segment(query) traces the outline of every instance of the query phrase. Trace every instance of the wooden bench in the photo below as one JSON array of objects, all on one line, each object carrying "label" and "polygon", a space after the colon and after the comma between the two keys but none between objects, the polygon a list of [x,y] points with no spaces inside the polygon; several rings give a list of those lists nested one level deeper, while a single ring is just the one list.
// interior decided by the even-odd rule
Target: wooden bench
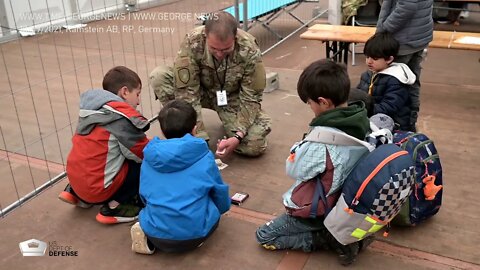
[{"label": "wooden bench", "polygon": [[[326,56],[338,62],[343,61],[346,65],[348,62],[348,55],[349,45],[352,43],[365,43],[375,32],[377,28],[373,27],[351,26],[341,25],[315,24],[299,36],[303,39],[321,41],[326,43]],[[430,43],[428,47],[437,48],[471,50],[480,50],[480,33],[441,31],[434,31],[433,35],[433,39]]]}]

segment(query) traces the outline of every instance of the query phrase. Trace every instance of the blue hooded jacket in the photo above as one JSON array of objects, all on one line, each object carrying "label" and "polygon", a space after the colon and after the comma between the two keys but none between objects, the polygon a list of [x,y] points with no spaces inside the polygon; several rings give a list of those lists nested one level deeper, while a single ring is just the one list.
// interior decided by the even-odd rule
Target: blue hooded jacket
[{"label": "blue hooded jacket", "polygon": [[183,137],[164,140],[155,137],[148,143],[144,150],[144,159],[141,167],[140,186],[140,195],[146,206],[140,211],[139,222],[144,232],[149,236],[169,240],[187,240],[205,237],[215,224],[219,221],[220,215],[229,210],[231,201],[229,197],[228,186],[224,184],[215,162],[213,154],[209,151],[207,144],[203,139],[188,134]]}]

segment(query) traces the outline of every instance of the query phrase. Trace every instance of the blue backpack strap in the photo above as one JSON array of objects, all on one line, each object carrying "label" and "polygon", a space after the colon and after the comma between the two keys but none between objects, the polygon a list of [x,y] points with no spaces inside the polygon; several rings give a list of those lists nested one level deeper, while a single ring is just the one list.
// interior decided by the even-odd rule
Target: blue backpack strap
[{"label": "blue backpack strap", "polygon": [[317,216],[317,211],[319,199],[321,199],[324,205],[325,212],[324,214],[325,218],[331,209],[328,206],[328,205],[320,178],[318,175],[316,178],[316,182],[315,191],[312,198],[311,210],[309,216],[311,218],[316,218]]}]

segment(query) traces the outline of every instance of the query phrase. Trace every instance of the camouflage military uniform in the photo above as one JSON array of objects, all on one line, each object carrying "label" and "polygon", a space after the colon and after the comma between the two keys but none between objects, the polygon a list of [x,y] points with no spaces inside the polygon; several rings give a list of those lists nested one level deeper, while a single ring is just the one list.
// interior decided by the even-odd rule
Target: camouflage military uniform
[{"label": "camouflage military uniform", "polygon": [[[158,66],[150,75],[150,85],[162,104],[175,98],[185,100],[192,104],[198,114],[197,123],[198,136],[207,139],[209,138],[202,120],[201,107],[215,110],[223,124],[228,137],[232,137],[237,130],[247,134],[235,151],[239,153],[250,156],[257,156],[264,152],[267,146],[266,136],[270,132],[271,118],[262,111],[261,106],[262,97],[265,86],[265,70],[262,62],[260,50],[253,36],[239,29],[236,36],[234,52],[220,63],[216,64],[212,55],[207,48],[204,27],[200,26],[191,31],[182,43],[173,67]],[[220,90],[223,83],[227,96],[228,104],[224,106],[218,106],[216,92]]]},{"label": "camouflage military uniform", "polygon": [[342,7],[343,21],[347,26],[351,17],[357,15],[357,10],[362,6],[364,6],[368,4],[368,0],[343,0],[342,3]]}]

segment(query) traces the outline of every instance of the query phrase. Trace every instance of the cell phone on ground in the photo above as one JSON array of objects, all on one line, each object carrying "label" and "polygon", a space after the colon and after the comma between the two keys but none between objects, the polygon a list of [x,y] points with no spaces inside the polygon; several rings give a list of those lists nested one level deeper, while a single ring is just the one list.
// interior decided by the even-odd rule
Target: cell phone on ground
[{"label": "cell phone on ground", "polygon": [[244,192],[236,192],[231,198],[231,203],[236,205],[240,205],[241,204],[249,197],[249,194]]}]

